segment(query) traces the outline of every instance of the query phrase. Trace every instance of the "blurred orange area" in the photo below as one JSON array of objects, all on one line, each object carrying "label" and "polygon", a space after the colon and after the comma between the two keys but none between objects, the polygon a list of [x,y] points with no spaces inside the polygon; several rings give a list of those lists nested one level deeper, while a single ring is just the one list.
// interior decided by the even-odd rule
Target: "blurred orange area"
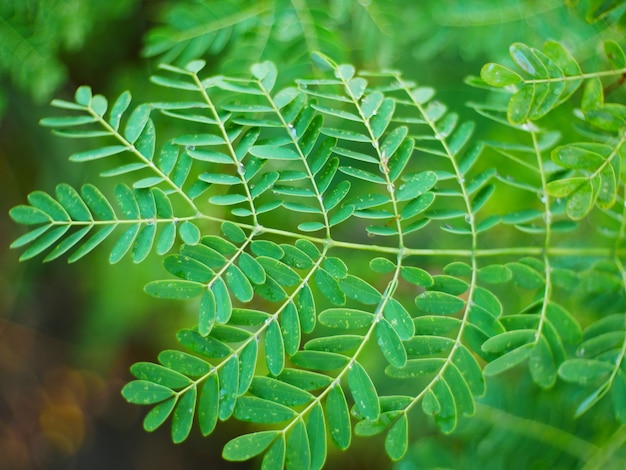
[{"label": "blurred orange area", "polygon": [[85,438],[93,420],[105,406],[108,398],[103,379],[91,372],[71,368],[63,363],[67,352],[64,344],[28,328],[3,321],[0,331],[0,407],[0,467],[17,469],[44,468],[51,462],[70,457],[77,453],[85,442]]}]

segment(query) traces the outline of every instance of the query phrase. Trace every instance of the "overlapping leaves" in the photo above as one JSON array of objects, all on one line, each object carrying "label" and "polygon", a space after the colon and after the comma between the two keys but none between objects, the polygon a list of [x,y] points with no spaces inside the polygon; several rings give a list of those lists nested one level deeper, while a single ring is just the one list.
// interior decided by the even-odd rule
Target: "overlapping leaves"
[{"label": "overlapping leaves", "polygon": [[[184,442],[196,422],[205,437],[231,418],[261,426],[226,443],[223,458],[239,461],[263,455],[263,468],[323,468],[330,443],[343,450],[350,446],[353,433],[364,436],[386,433],[385,450],[394,461],[406,455],[409,441],[409,414],[417,404],[445,432],[453,431],[462,416],[473,416],[486,379],[527,361],[532,379],[543,388],[553,387],[558,377],[575,383],[604,380],[580,408],[583,413],[612,387],[617,417],[622,416],[624,334],[608,330],[624,319],[619,314],[586,329],[578,358],[570,358],[570,350],[581,342],[580,324],[554,293],[559,289],[570,293],[581,279],[573,270],[558,266],[554,258],[564,253],[553,245],[553,234],[577,228],[566,218],[583,219],[593,207],[612,208],[621,182],[621,147],[608,125],[605,141],[558,144],[559,134],[527,125],[570,97],[583,80],[562,45],[549,42],[542,52],[516,44],[512,58],[532,78],[527,80],[502,66],[489,65],[482,74],[495,85],[518,85],[507,110],[477,106],[481,113],[500,121],[504,112],[524,137],[519,143],[487,142],[485,146],[508,159],[502,170],[476,165],[483,147],[471,143],[474,128],[436,99],[433,90],[404,80],[397,72],[358,75],[355,68],[317,53],[314,60],[329,73],[324,79],[300,79],[294,87],[276,90],[278,71],[270,61],[252,66],[250,78],[200,77],[205,63],[196,60],[183,67],[165,66],[153,82],[179,92],[181,100],[140,105],[127,114],[131,95],[121,94],[108,113],[106,99],[81,86],[73,103],[56,100],[54,104],[75,113],[41,122],[69,138],[109,138],[105,146],[72,155],[71,160],[115,162],[103,176],[126,175],[134,181],[115,190],[118,212],[94,186],[86,185],[79,191],[59,184],[54,197],[42,192],[32,192],[26,205],[11,210],[15,221],[37,227],[14,242],[15,247],[31,244],[22,257],[29,258],[50,249],[49,260],[76,248],[69,260],[79,259],[118,227],[126,227],[111,253],[113,263],[129,252],[138,263],[156,246],[157,255],[170,253],[178,233],[183,243],[163,261],[172,278],[150,282],[145,290],[154,297],[188,301],[197,307],[197,326],[177,332],[181,350],[162,351],[156,363],[141,362],[130,368],[136,379],[125,386],[122,394],[129,402],[151,406],[143,425],[150,432],[170,420],[173,442]],[[505,214],[492,214],[488,207],[500,185],[536,195],[528,206]],[[535,237],[536,246],[519,250],[489,246],[507,224]],[[193,130],[161,144],[150,116],[155,109]],[[604,105],[588,81],[582,112],[593,125]],[[445,235],[456,244],[454,249],[424,248],[425,239]],[[516,306],[507,312],[497,292],[515,293]],[[503,170],[525,168],[525,174],[511,178]],[[543,153],[551,152],[553,166],[548,167]],[[432,261],[442,256],[455,258],[450,262]],[[116,155],[133,159],[119,164]],[[81,244],[91,230],[100,230]]]},{"label": "overlapping leaves", "polygon": [[[572,96],[588,76],[582,73],[580,66],[567,49],[556,41],[547,41],[541,50],[530,47],[522,43],[514,43],[509,49],[511,58],[522,74],[500,64],[494,63],[486,64],[481,71],[481,78],[489,85],[495,87],[505,87],[513,92],[507,106],[507,118],[513,124],[520,124],[540,119]],[[620,126],[624,115],[620,105],[610,106],[603,106],[597,92],[598,84],[602,95],[599,79],[593,77],[590,85],[595,92],[587,92],[589,104],[582,106],[589,108],[588,119],[592,124],[599,124],[602,128]],[[612,75],[618,78],[624,71],[626,64],[622,48],[614,41],[608,40],[605,44],[605,51],[609,61],[615,69]]]}]

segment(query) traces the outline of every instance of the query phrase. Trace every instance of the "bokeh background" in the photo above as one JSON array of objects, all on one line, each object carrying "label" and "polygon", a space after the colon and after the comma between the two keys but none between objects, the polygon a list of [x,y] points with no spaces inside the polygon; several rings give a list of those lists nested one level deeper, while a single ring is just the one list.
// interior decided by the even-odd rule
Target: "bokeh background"
[{"label": "bokeh background", "polygon": [[[482,65],[490,61],[506,62],[508,45],[519,40],[538,48],[547,38],[563,41],[583,64],[596,61],[598,43],[611,18],[591,23],[585,20],[586,4],[568,5],[564,1],[450,0],[391,1],[375,0],[204,0],[114,0],[0,0],[0,469],[254,468],[258,463],[229,464],[220,459],[221,447],[237,432],[231,425],[220,426],[220,433],[204,440],[195,431],[184,445],[171,445],[167,427],[147,435],[140,426],[145,410],[125,403],[119,392],[130,376],[127,368],[134,362],[154,359],[159,350],[174,346],[174,330],[189,325],[192,317],[181,305],[152,301],[143,291],[143,285],[164,273],[156,256],[137,266],[128,260],[110,267],[106,245],[74,265],[63,261],[18,263],[19,251],[7,248],[24,231],[8,219],[8,209],[25,201],[28,193],[38,188],[50,192],[62,181],[77,187],[89,180],[106,189],[112,183],[98,177],[98,167],[68,163],[67,157],[86,143],[61,139],[38,125],[38,120],[55,112],[47,105],[52,97],[70,99],[78,85],[89,84],[95,92],[112,98],[129,88],[136,102],[164,99],[163,90],[147,81],[160,61],[181,62],[201,56],[208,61],[208,72],[245,74],[253,60],[275,60],[286,85],[296,77],[315,74],[308,59],[311,49],[320,49],[338,61],[348,61],[363,69],[399,68],[407,78],[437,88],[439,99],[464,117],[480,120],[464,103],[484,99],[484,92],[462,84],[465,77],[478,74]],[[484,409],[475,423],[444,439],[426,419],[420,422],[422,437],[398,468],[472,468],[473,454],[479,445],[488,447],[494,424],[512,429],[527,426]],[[357,438],[348,453],[334,453],[331,468],[391,468],[379,442]],[[533,412],[554,421],[556,426],[579,427],[553,409],[558,396],[546,395]],[[511,441],[510,447],[536,452],[536,440]],[[573,456],[561,456],[557,450],[553,468],[567,468]],[[501,468],[506,454],[498,450],[490,468]],[[521,378],[518,389],[530,395],[534,389]],[[480,137],[503,131],[484,125]],[[227,28],[212,28],[224,18],[231,20]],[[536,433],[550,433],[552,428],[537,428]],[[259,45],[260,33],[267,34],[265,43]],[[490,388],[497,398],[498,384]]]}]

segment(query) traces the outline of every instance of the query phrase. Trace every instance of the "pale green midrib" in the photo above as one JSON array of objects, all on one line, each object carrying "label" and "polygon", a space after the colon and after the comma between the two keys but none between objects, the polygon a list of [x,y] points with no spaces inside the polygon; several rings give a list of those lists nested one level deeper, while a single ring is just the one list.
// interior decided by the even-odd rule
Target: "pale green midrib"
[{"label": "pale green midrib", "polygon": [[[434,121],[427,115],[423,106],[417,101],[398,73],[395,78],[432,131],[436,140],[442,145],[445,154],[454,171],[457,182],[460,188],[466,211],[471,232],[471,247],[468,254],[471,266],[471,276],[466,301],[463,308],[461,323],[454,339],[454,343],[443,364],[437,373],[430,381],[411,401],[404,409],[402,413],[407,414],[431,391],[435,384],[441,380],[453,397],[454,395],[445,381],[444,375],[449,367],[455,367],[452,362],[457,349],[464,347],[462,339],[466,326],[470,323],[469,315],[474,302],[474,295],[477,284],[478,261],[476,253],[478,242],[478,234],[476,228],[476,220],[469,194],[465,182],[465,177],[455,159],[457,155],[452,152],[445,136],[440,134]],[[461,147],[459,153],[463,151]]]},{"label": "pale green midrib", "polygon": [[546,249],[550,247],[551,239],[551,220],[552,216],[550,208],[550,197],[547,191],[547,179],[543,164],[542,156],[538,141],[536,132],[531,131],[531,135],[541,182],[542,192],[542,201],[544,205],[545,227],[544,249],[542,257],[545,268],[544,272],[545,276],[544,292],[541,310],[534,343],[535,347],[539,344],[543,332],[543,328],[546,321],[548,307],[552,292],[552,271],[549,256]]},{"label": "pale green midrib", "polygon": [[620,155],[620,149],[626,141],[626,132],[622,132],[619,139],[611,153],[602,163],[587,179],[591,180],[599,175],[603,171],[606,166],[610,165],[612,161],[615,157]]},{"label": "pale green midrib", "polygon": [[[294,418],[281,432],[284,434],[308,413],[327,396],[334,387],[341,387],[341,382],[344,377],[350,370],[360,354],[365,348],[375,331],[376,325],[380,321],[384,307],[393,295],[393,289],[387,289],[381,299],[377,306],[373,321],[371,323],[360,344],[354,352],[346,364],[327,387],[315,397],[302,411],[298,412]],[[402,264],[398,263],[394,272],[394,276],[388,284],[389,287],[397,284]]]},{"label": "pale green midrib", "polygon": [[147,158],[135,147],[134,143],[130,143],[119,131],[111,126],[105,119],[89,106],[85,108],[90,115],[96,119],[99,124],[117,140],[123,144],[127,151],[131,152],[137,158],[146,165],[164,181],[173,188],[176,193],[180,195],[183,199],[196,213],[196,215],[200,215],[200,212],[191,198],[164,173],[158,167],[153,160]]},{"label": "pale green midrib", "polygon": [[248,344],[253,341],[260,342],[260,338],[272,321],[278,321],[278,316],[289,303],[293,302],[297,294],[302,287],[308,284],[310,279],[321,265],[326,258],[328,247],[324,247],[326,248],[321,252],[319,257],[309,271],[302,279],[298,286],[287,297],[277,309],[257,330],[251,333],[250,337],[245,340],[225,358],[221,358],[222,360],[218,365],[212,366],[210,371],[203,375],[195,379],[191,379],[191,383],[177,391],[172,390],[177,399],[192,388],[197,388],[199,384],[205,381],[210,375],[215,374],[234,356],[238,357]]},{"label": "pale green midrib", "polygon": [[258,225],[258,217],[248,182],[247,182],[243,173],[239,171],[239,161],[232,143],[229,138],[228,133],[220,117],[218,112],[197,74],[197,73],[190,74],[194,83],[198,89],[209,108],[216,122],[223,140],[224,140],[234,164],[236,168],[236,172],[243,186],[252,213],[252,217],[255,225]]},{"label": "pale green midrib", "polygon": [[173,40],[179,42],[187,41],[206,34],[229,27],[234,26],[247,20],[255,17],[271,9],[271,7],[267,1],[257,1],[256,5],[228,16],[209,23],[204,23],[199,27],[186,29],[179,32]]},{"label": "pale green midrib", "polygon": [[[432,256],[469,257],[474,256],[482,258],[486,257],[530,255],[540,255],[545,252],[554,256],[570,257],[575,256],[589,257],[626,256],[626,248],[592,247],[585,246],[575,247],[564,247],[552,246],[547,248],[540,246],[519,246],[500,248],[455,249],[433,248],[402,248],[370,244],[366,244],[316,237],[300,233],[247,224],[236,224],[241,228],[253,231],[258,229],[258,234],[270,234],[289,238],[304,239],[320,245],[329,245],[330,247],[350,249],[368,252],[384,253],[395,255],[401,252],[408,256]],[[186,217],[124,219],[81,221],[51,221],[48,225],[55,226],[63,225],[82,226],[125,225],[142,223],[146,224],[157,223],[155,224],[198,220],[196,216]],[[218,223],[228,222],[226,219],[204,216],[200,217]]]},{"label": "pale green midrib", "polygon": [[626,74],[626,68],[622,68],[620,69],[588,73],[583,73],[576,75],[571,75],[559,77],[553,77],[538,79],[524,79],[521,81],[525,84],[535,84],[554,83],[566,81],[570,81],[583,80],[591,78],[607,77],[612,76],[621,76]]},{"label": "pale green midrib", "polygon": [[[319,204],[324,223],[325,230],[327,239],[330,239],[330,223],[327,210],[325,209],[323,201],[323,196],[320,192],[313,173],[307,159],[307,155],[304,155],[299,144],[299,139],[290,132],[289,131],[291,123],[287,123],[283,115],[268,91],[263,86],[260,81],[257,81],[258,85],[266,99],[270,104],[274,112],[280,121],[283,128],[287,133],[293,145],[306,172],[307,178],[310,182],[318,204]],[[304,136],[305,130],[300,138]],[[308,102],[305,106],[309,106]]]}]

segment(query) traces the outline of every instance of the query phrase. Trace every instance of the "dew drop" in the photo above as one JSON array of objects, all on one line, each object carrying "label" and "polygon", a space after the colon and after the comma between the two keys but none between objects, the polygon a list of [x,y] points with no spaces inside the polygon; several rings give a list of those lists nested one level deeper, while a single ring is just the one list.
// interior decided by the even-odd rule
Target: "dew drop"
[{"label": "dew drop", "polygon": [[389,183],[387,186],[387,190],[390,194],[394,194],[395,190],[395,187],[393,183]]},{"label": "dew drop", "polygon": [[237,172],[241,175],[244,175],[246,170],[245,167],[246,166],[242,163],[239,163],[237,168]]},{"label": "dew drop", "polygon": [[466,222],[471,225],[473,224],[474,219],[472,214],[467,214],[464,216],[465,222]]},{"label": "dew drop", "polygon": [[379,145],[378,140],[374,140],[373,142],[372,140],[372,146],[376,149],[378,149]]},{"label": "dew drop", "polygon": [[543,218],[546,223],[546,224],[550,225],[552,220],[552,214],[550,211],[546,211],[543,215]]},{"label": "dew drop", "polygon": [[547,202],[547,199],[545,193],[541,190],[537,192],[537,196],[543,204]]},{"label": "dew drop", "polygon": [[195,145],[186,145],[186,147],[185,147],[187,151],[194,151],[195,149]]},{"label": "dew drop", "polygon": [[296,138],[297,136],[297,132],[293,125],[290,122],[288,125],[288,129],[290,134],[292,138]]}]

